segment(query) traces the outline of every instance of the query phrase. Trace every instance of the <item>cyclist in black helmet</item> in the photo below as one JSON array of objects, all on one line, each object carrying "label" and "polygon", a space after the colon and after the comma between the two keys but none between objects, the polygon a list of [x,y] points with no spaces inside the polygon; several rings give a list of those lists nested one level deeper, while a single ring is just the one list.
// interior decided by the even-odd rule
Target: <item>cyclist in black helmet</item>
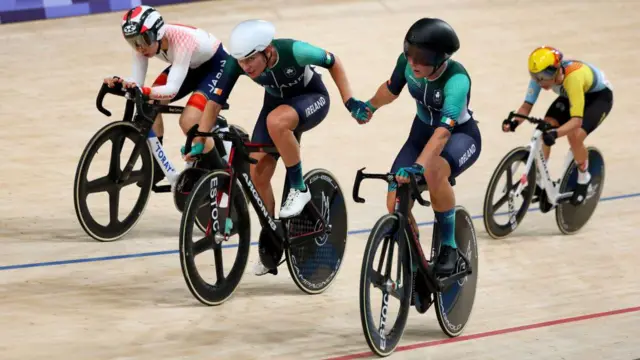
[{"label": "cyclist in black helmet", "polygon": [[[404,52],[399,55],[390,79],[381,85],[372,98],[365,102],[367,108],[356,108],[350,113],[361,124],[367,123],[377,109],[394,101],[406,84],[418,108],[408,138],[395,159],[391,169],[399,183],[408,183],[408,176],[417,176],[419,180],[424,176],[428,185],[436,222],[439,226],[442,245],[436,264],[436,273],[440,275],[450,274],[454,271],[458,260],[455,238],[455,197],[449,179],[457,177],[475,163],[481,151],[481,135],[469,107],[471,82],[470,77],[462,64],[450,58],[460,47],[459,39],[450,25],[443,20],[432,18],[421,18],[410,27],[404,39]],[[390,186],[387,196],[387,207],[390,212],[394,212],[396,187]],[[409,220],[417,235],[419,231],[412,215]]]}]

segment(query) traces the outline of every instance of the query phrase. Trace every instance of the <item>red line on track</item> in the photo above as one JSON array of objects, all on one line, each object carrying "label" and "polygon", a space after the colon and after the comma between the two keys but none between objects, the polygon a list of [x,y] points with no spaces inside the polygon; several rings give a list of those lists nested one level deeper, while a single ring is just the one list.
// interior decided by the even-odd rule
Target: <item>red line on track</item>
[{"label": "red line on track", "polygon": [[[547,327],[599,318],[640,311],[640,306],[615,310],[567,318],[560,319],[520,326],[484,332],[456,337],[418,343],[410,345],[398,346],[394,353],[441,345],[478,339],[488,337]],[[348,360],[369,357],[375,354],[371,352],[364,352],[360,353],[349,354],[326,359],[327,360]]]}]

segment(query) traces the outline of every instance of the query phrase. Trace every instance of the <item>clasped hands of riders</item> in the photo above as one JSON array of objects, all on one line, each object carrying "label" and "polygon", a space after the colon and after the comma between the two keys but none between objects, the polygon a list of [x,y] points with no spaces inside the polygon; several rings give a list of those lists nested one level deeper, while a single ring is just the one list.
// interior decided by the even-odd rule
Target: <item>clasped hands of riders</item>
[{"label": "clasped hands of riders", "polygon": [[[351,115],[359,124],[365,124],[369,122],[374,113],[377,109],[368,101],[364,102],[351,97],[345,104]],[[396,175],[396,181],[401,184],[409,182],[409,175],[417,176],[419,178],[424,175],[424,167],[414,162],[413,166],[400,168]],[[134,82],[130,82],[118,77],[104,78],[104,83],[113,88],[116,83],[121,83],[124,89],[132,88],[138,85]],[[557,138],[557,129],[551,129],[544,132],[543,137],[545,145],[550,146],[554,145]],[[504,132],[515,131],[521,121],[505,119],[502,124],[502,129]],[[197,155],[202,154],[205,145],[201,143],[197,143],[192,146],[192,150],[188,154],[190,158]],[[181,148],[181,154],[186,157],[184,144]],[[144,87],[142,93],[145,94]]]},{"label": "clasped hands of riders", "polygon": [[[374,113],[377,109],[368,101],[364,102],[353,97],[348,99],[345,105],[351,114],[352,117],[360,124],[365,124],[369,122]],[[409,183],[409,176],[414,176],[419,180],[424,174],[425,170],[423,166],[415,162],[412,166],[400,168],[396,174],[396,181],[400,184]]]},{"label": "clasped hands of riders", "polygon": [[[360,124],[365,124],[369,122],[376,109],[369,101],[365,102],[356,99],[352,97],[344,104],[351,114],[351,116]],[[103,82],[111,88],[114,87],[116,83],[120,83],[124,89],[135,88],[133,87],[139,86],[134,82],[129,82],[119,77],[113,76],[115,77],[105,78]],[[408,182],[408,173],[423,175],[424,171],[421,165],[415,164],[421,168],[421,172],[416,172],[413,166],[411,167],[401,169],[398,173],[398,182],[403,183]],[[191,158],[202,153],[204,149],[204,144],[200,143],[193,144],[192,149],[189,154],[185,154],[185,146],[181,146],[181,154],[185,157]],[[141,88],[143,94],[147,94],[148,90],[145,87]]]},{"label": "clasped hands of riders", "polygon": [[[359,124],[365,124],[369,122],[374,113],[377,109],[368,101],[364,102],[351,97],[345,104],[351,115]],[[420,177],[424,175],[424,167],[414,162],[413,166],[400,168],[396,175],[396,181],[401,184],[409,182],[409,175]],[[118,77],[104,78],[104,83],[113,88],[116,83],[120,83],[126,89],[138,86],[135,82],[130,82]],[[185,146],[181,146],[181,154],[185,157],[191,158],[202,153],[204,149],[204,143],[197,143],[192,145],[192,150],[187,154],[185,154]],[[503,123],[503,131],[514,131],[519,123],[514,120],[505,120]],[[555,142],[556,133],[555,129],[545,133],[544,139],[546,144],[550,146]],[[142,93],[147,94],[146,88],[142,88]],[[550,145],[547,141],[547,137],[549,137]],[[508,130],[507,126],[511,127]]]}]

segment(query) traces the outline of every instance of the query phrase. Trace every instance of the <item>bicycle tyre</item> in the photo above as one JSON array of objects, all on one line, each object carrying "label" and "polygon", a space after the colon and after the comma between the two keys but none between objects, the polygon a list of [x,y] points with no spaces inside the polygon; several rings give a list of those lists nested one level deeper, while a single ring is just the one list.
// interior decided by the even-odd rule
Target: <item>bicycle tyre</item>
[{"label": "bicycle tyre", "polygon": [[[155,159],[154,158],[144,136],[133,123],[122,121],[114,121],[99,129],[89,141],[82,153],[76,169],[74,180],[74,207],[77,218],[82,228],[89,236],[98,241],[109,242],[120,239],[135,227],[146,207],[151,192]],[[114,146],[117,141],[111,138],[120,135],[117,142],[121,142],[118,146],[122,146],[126,137],[134,142],[144,141],[140,154],[142,163],[139,183],[140,193],[131,211],[123,220],[112,224],[113,219],[105,226],[98,223],[92,215],[87,205],[88,187],[87,175],[93,159],[102,145],[111,139]],[[110,173],[105,176],[104,186],[118,187],[114,180],[108,177],[117,176]],[[119,206],[119,192],[115,203]],[[136,177],[132,174],[130,181]],[[114,165],[110,162],[110,168]],[[118,171],[122,170],[120,165]]]},{"label": "bicycle tyre", "polygon": [[[377,356],[384,357],[393,353],[397,347],[403,335],[411,306],[411,299],[413,292],[413,280],[411,266],[411,252],[407,243],[404,244],[405,253],[402,260],[402,277],[401,286],[396,287],[399,291],[400,307],[397,318],[389,331],[385,331],[383,324],[387,323],[387,312],[389,295],[383,291],[383,302],[380,315],[380,326],[376,327],[371,308],[371,287],[374,271],[373,267],[377,249],[383,241],[387,244],[392,244],[397,241],[397,235],[399,231],[399,221],[396,214],[385,214],[375,224],[368,238],[364,253],[360,277],[359,306],[361,323],[365,339],[369,347]],[[383,245],[383,253],[387,246]],[[404,228],[406,241],[406,230]],[[398,245],[398,249],[403,248]]]},{"label": "bicycle tyre", "polygon": [[[247,204],[238,182],[234,183],[233,195],[229,202],[229,213],[236,212],[238,221],[233,226],[237,231],[238,241],[236,258],[228,275],[224,277],[223,270],[219,266],[222,262],[223,245],[214,240],[212,235],[206,236],[201,241],[206,247],[209,240],[212,246],[206,248],[202,252],[212,249],[216,260],[216,284],[211,284],[204,280],[197,268],[195,261],[196,244],[192,240],[194,226],[198,227],[195,222],[203,201],[210,201],[210,194],[222,194],[225,189],[229,189],[230,174],[219,169],[205,174],[195,185],[187,198],[181,220],[179,242],[180,259],[183,276],[188,288],[194,297],[203,304],[210,306],[216,306],[225,302],[232,296],[241,280],[248,261],[250,249],[250,217]],[[216,207],[220,209],[219,201],[216,201]],[[218,221],[218,212],[216,212],[216,221]]]}]

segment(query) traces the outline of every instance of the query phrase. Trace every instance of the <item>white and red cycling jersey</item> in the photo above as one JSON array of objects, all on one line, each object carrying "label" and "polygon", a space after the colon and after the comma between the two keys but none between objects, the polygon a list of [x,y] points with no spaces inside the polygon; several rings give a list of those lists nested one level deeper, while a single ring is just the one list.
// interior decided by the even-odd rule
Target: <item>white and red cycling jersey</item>
[{"label": "white and red cycling jersey", "polygon": [[[154,57],[162,60],[172,65],[165,85],[150,87],[149,98],[156,100],[169,100],[176,96],[190,69],[197,68],[212,58],[221,45],[221,41],[211,34],[201,29],[184,25],[174,24],[166,24],[164,36],[168,41],[168,49],[159,51]],[[148,67],[148,58],[134,50],[131,80],[139,86],[143,87]]]}]

